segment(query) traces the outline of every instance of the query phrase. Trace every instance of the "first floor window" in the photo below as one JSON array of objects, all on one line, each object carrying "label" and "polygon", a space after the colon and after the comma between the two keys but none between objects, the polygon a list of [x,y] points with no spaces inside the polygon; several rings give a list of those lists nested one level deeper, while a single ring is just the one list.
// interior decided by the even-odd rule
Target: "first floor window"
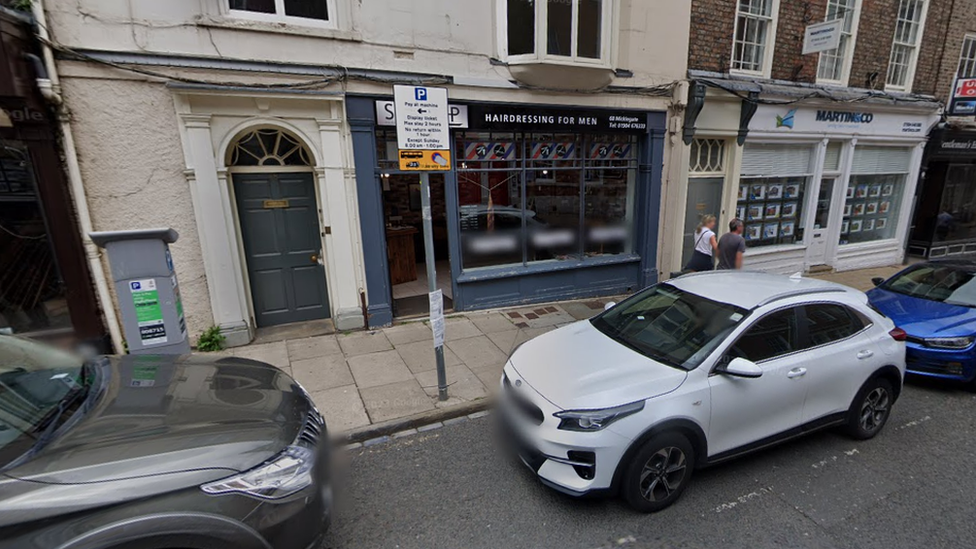
[{"label": "first floor window", "polygon": [[812,175],[814,158],[812,145],[783,145],[747,144],[744,150],[738,193],[736,217],[745,221],[745,239],[749,248],[799,243],[803,238],[802,223],[807,186]]},{"label": "first floor window", "polygon": [[895,238],[901,205],[903,200],[912,153],[911,149],[899,147],[863,146],[855,149],[851,176],[847,188],[839,243],[843,245]]},{"label": "first floor window", "polygon": [[971,78],[976,77],[976,35],[966,35],[964,38],[960,60],[957,74],[959,78]]},{"label": "first floor window", "polygon": [[506,0],[507,16],[507,40],[508,56],[532,55],[561,57],[572,60],[592,61],[607,60],[608,37],[603,27],[610,19],[611,0]]},{"label": "first floor window", "polygon": [[325,21],[329,21],[330,17],[328,0],[229,0],[229,6],[231,10],[289,17],[301,18]]},{"label": "first floor window", "polygon": [[636,175],[637,139],[627,136],[564,134],[467,132],[458,136],[456,147],[460,159],[457,172],[459,213],[462,250],[462,269],[571,260],[577,261],[592,257],[630,252]]},{"label": "first floor window", "polygon": [[926,5],[924,0],[900,0],[894,38],[891,51],[886,82],[888,86],[908,90],[911,86],[911,81],[914,75],[919,45],[922,35],[922,22]]},{"label": "first floor window", "polygon": [[773,30],[777,0],[738,0],[731,69],[735,70],[758,73],[764,72],[766,68],[766,62],[767,50]]},{"label": "first floor window", "polygon": [[849,71],[849,55],[853,47],[853,32],[855,20],[858,14],[857,5],[857,0],[828,0],[826,21],[843,20],[839,44],[837,48],[822,52],[820,56],[817,76],[818,80],[841,83],[846,81]]}]

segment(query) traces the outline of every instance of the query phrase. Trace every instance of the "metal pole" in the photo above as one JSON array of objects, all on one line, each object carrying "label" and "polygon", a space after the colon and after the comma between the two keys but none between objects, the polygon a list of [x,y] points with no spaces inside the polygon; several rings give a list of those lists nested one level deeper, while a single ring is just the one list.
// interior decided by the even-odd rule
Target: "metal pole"
[{"label": "metal pole", "polygon": [[[433,293],[437,290],[437,286],[433,239],[429,173],[423,171],[420,176],[421,182],[421,194],[424,238],[425,258],[429,292]],[[435,331],[434,344],[438,384],[439,401],[445,401],[448,397],[443,345],[443,341],[438,341]],[[431,318],[432,332],[437,319]],[[443,316],[439,321],[443,324]]]}]

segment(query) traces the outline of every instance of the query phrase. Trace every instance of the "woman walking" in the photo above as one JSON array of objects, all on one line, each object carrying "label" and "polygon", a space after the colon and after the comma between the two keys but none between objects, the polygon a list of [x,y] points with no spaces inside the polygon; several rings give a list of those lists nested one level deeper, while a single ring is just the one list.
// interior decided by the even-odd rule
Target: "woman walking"
[{"label": "woman walking", "polygon": [[716,222],[716,216],[707,214],[702,217],[695,234],[695,244],[692,258],[684,269],[691,272],[704,271],[709,271],[714,269],[713,257],[718,248],[717,240],[714,230]]}]

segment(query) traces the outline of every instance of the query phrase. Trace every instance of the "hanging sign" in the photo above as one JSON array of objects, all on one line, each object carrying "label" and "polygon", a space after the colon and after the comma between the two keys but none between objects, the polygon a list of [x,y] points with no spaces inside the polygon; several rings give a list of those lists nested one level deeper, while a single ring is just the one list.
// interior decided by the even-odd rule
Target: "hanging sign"
[{"label": "hanging sign", "polygon": [[803,55],[831,50],[839,47],[844,22],[843,18],[807,26],[804,35],[804,40],[802,52]]}]

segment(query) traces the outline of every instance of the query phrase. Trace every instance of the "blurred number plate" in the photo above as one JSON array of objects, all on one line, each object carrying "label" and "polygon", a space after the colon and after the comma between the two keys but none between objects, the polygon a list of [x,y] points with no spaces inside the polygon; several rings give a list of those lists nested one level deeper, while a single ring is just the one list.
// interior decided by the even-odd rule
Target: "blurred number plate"
[{"label": "blurred number plate", "polygon": [[289,207],[289,200],[286,199],[282,200],[263,200],[263,209],[280,209]]}]

